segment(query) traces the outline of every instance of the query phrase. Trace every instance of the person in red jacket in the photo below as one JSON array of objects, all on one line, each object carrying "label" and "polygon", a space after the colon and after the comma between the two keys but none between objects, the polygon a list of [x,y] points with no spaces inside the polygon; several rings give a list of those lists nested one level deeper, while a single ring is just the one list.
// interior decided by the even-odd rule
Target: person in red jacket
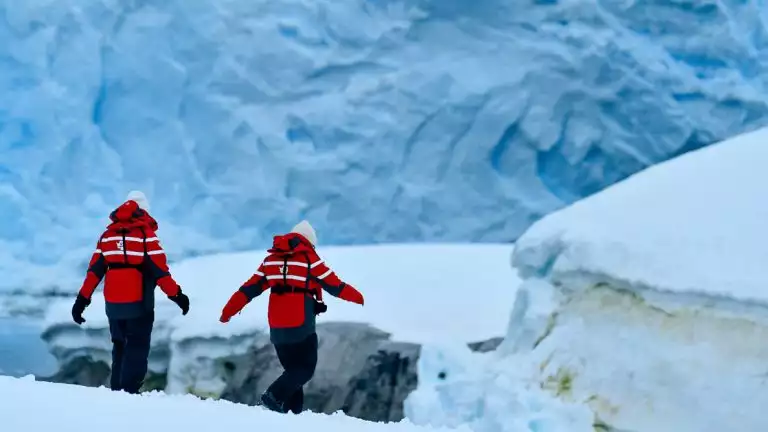
[{"label": "person in red jacket", "polygon": [[152,330],[154,322],[154,290],[158,284],[163,292],[182,309],[185,316],[189,308],[189,300],[170,274],[164,251],[156,234],[157,222],[148,213],[148,201],[142,192],[134,191],[129,194],[127,201],[110,214],[111,223],[100,237],[90,261],[86,276],[72,309],[73,320],[79,325],[86,321],[82,316],[100,282],[105,279],[104,294],[112,344],[112,370],[110,384],[111,390],[138,393],[147,372]]},{"label": "person in red jacket", "polygon": [[315,251],[316,237],[315,231],[307,221],[302,221],[288,234],[275,236],[272,247],[254,275],[235,292],[223,309],[220,321],[226,323],[252,300],[266,290],[270,290],[268,313],[271,340],[284,371],[261,396],[262,404],[271,410],[283,413],[290,411],[297,414],[303,410],[303,386],[314,376],[317,360],[318,341],[315,329],[315,316],[328,310],[322,299],[323,290],[334,296],[360,305],[364,304],[363,296],[358,290],[342,281],[324,262]]}]

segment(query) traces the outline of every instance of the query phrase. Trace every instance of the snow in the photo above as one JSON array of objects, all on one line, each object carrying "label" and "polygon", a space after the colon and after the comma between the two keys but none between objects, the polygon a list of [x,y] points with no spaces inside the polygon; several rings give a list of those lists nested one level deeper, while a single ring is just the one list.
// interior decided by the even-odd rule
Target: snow
[{"label": "snow", "polygon": [[[485,354],[470,353],[457,347],[430,344],[423,347],[419,363],[419,387],[406,401],[406,417],[417,424],[437,426],[470,425],[475,432],[522,431],[566,431],[573,432],[601,430],[679,432],[713,432],[725,430],[765,430],[768,426],[764,411],[768,396],[765,385],[765,365],[768,360],[768,349],[763,342],[768,335],[768,320],[748,316],[734,317],[702,308],[672,313],[660,308],[646,305],[635,297],[607,288],[587,291],[557,309],[549,331],[538,333],[539,342],[511,351],[505,344],[496,352]],[[534,290],[543,291],[547,288],[539,280]],[[599,429],[594,425],[607,425],[608,429]],[[523,321],[514,324],[531,326]],[[442,371],[446,379],[437,378]],[[519,338],[508,343],[521,343]]]},{"label": "snow", "polygon": [[[0,403],[3,407],[3,429],[10,431],[21,431],[94,432],[108,430],[116,432],[132,432],[138,430],[183,430],[192,432],[215,430],[237,430],[248,427],[264,430],[298,431],[303,430],[346,432],[384,431],[389,432],[471,432],[467,427],[453,429],[418,427],[406,421],[388,424],[368,422],[338,414],[326,415],[303,413],[297,416],[272,413],[261,408],[235,404],[225,401],[201,400],[193,396],[170,396],[158,393],[153,393],[137,396],[105,389],[36,382],[31,378],[16,379],[0,376]],[[45,407],[44,416],[40,412],[40,407]]]},{"label": "snow", "polygon": [[[512,261],[524,282],[518,287],[505,340],[496,352],[483,355],[456,352],[456,348],[437,345],[425,348],[418,367],[426,377],[407,402],[409,418],[419,424],[446,425],[469,423],[475,431],[499,431],[499,425],[546,411],[548,423],[573,420],[573,430],[704,432],[768,429],[764,408],[768,402],[764,368],[768,360],[768,295],[765,289],[768,235],[765,230],[768,208],[762,194],[768,160],[768,128],[740,135],[650,168],[536,222],[516,243]],[[448,373],[445,380],[432,378],[440,371]]]},{"label": "snow", "polygon": [[729,430],[766,430],[768,423],[764,411],[768,398],[768,390],[765,385],[765,365],[768,360],[768,347],[763,343],[768,334],[767,310],[763,310],[760,317],[745,313],[734,316],[712,306],[708,308],[689,302],[684,309],[670,311],[609,288],[589,290],[559,309],[555,327],[533,353],[534,360],[543,365],[542,377],[570,376],[572,383],[568,398],[586,403],[605,421],[622,430],[652,431],[703,432]]},{"label": "snow", "polygon": [[643,0],[630,2],[537,2],[430,0],[347,1],[145,0],[137,3],[114,0],[0,1],[0,153],[0,273],[0,291],[68,292],[76,283],[108,213],[133,188],[146,190],[161,226],[160,234],[173,258],[263,247],[277,233],[306,216],[317,226],[323,245],[414,241],[491,242],[514,241],[530,224],[542,216],[661,160],[766,123],[766,8],[758,2],[705,2],[700,5]]},{"label": "snow", "polygon": [[641,289],[646,288],[768,305],[768,293],[764,282],[768,276],[768,249],[768,231],[764,228],[768,215],[768,201],[761,199],[768,179],[768,129],[760,129],[652,167],[602,192],[546,217],[535,225],[520,238],[515,250],[514,263],[523,276],[542,275],[558,280],[589,276]]},{"label": "snow", "polygon": [[475,354],[464,347],[441,344],[427,344],[422,350],[418,365],[419,387],[406,399],[406,418],[417,424],[435,427],[454,427],[467,424],[475,432],[593,432],[594,416],[586,406],[576,403],[564,402],[550,395],[533,379],[531,371],[537,368],[526,357],[509,358],[499,361],[494,354]]}]

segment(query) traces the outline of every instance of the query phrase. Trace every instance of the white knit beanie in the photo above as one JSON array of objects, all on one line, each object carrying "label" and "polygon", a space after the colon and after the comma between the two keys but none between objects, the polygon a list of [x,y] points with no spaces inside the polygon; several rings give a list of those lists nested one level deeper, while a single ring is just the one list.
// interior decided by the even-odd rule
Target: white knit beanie
[{"label": "white knit beanie", "polygon": [[126,200],[131,200],[136,202],[143,211],[149,212],[150,210],[149,202],[147,198],[143,192],[137,190],[133,190],[127,196]]},{"label": "white knit beanie", "polygon": [[313,245],[317,245],[317,240],[316,233],[314,229],[307,220],[303,220],[294,227],[291,232],[294,233],[300,234],[306,238]]}]

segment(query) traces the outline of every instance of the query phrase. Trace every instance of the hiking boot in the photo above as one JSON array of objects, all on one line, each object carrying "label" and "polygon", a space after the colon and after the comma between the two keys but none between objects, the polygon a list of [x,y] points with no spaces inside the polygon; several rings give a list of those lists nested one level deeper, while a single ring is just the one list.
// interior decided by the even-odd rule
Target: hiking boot
[{"label": "hiking boot", "polygon": [[288,413],[284,406],[284,404],[277,400],[271,392],[265,391],[261,397],[261,401],[264,407],[272,411],[283,413]]}]

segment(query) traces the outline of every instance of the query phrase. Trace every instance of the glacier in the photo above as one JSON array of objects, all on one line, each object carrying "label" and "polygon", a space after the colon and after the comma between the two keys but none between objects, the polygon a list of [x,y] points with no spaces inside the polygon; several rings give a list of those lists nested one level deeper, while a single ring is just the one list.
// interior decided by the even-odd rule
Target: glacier
[{"label": "glacier", "polygon": [[561,402],[563,414],[574,416],[581,430],[648,432],[712,432],[726,430],[765,430],[768,426],[764,411],[768,398],[765,382],[768,353],[764,340],[768,337],[768,293],[765,289],[768,233],[765,229],[768,207],[762,196],[768,173],[768,129],[759,129],[650,167],[598,193],[551,214],[537,222],[516,241],[512,262],[523,282],[518,286],[505,340],[495,352],[480,356],[434,346],[424,347],[419,366],[433,376],[443,370],[449,380],[426,379],[405,403],[409,418],[419,424],[450,425],[469,423],[477,432],[493,431],[532,396],[550,395]]},{"label": "glacier", "polygon": [[224,251],[255,249],[302,217],[316,224],[323,244],[349,244],[412,241],[513,241],[535,220],[653,164],[766,123],[766,9],[761,2],[572,0],[531,2],[439,0],[266,1],[224,0],[0,0],[0,272],[0,291],[70,293],[108,214],[132,188],[147,191],[167,249],[174,259]]}]

